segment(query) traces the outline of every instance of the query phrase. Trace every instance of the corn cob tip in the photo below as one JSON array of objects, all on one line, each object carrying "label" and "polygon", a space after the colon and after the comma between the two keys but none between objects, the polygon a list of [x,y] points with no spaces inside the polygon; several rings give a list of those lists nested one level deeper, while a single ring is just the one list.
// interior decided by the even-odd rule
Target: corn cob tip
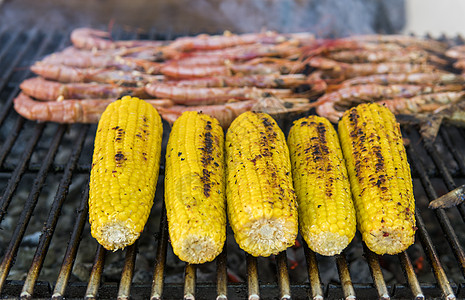
[{"label": "corn cob tip", "polygon": [[306,241],[310,249],[315,252],[319,254],[327,256],[331,256],[339,254],[347,247],[351,240],[346,235],[342,235],[338,233],[335,233],[327,231],[325,232],[320,232],[312,234],[310,232],[307,236]]},{"label": "corn cob tip", "polygon": [[175,245],[173,245],[173,250],[176,249],[175,253],[181,260],[191,264],[200,264],[214,260],[221,252],[224,244],[224,239],[220,243],[213,237],[197,235],[191,235],[185,237]]},{"label": "corn cob tip", "polygon": [[99,228],[92,228],[92,234],[103,247],[108,250],[115,251],[123,249],[127,246],[131,245],[137,240],[140,235],[140,232],[137,232],[134,227],[136,226],[129,221],[115,221],[107,223]]},{"label": "corn cob tip", "polygon": [[245,225],[243,230],[238,231],[235,233],[236,239],[243,250],[254,256],[260,256],[267,257],[271,255],[275,255],[282,251],[286,250],[289,247],[294,245],[297,231],[297,226],[287,220],[276,218],[273,219],[263,218]]},{"label": "corn cob tip", "polygon": [[395,225],[391,227],[385,227],[367,232],[362,235],[363,240],[369,249],[375,253],[381,255],[387,254],[392,255],[405,251],[408,247],[414,243],[414,238],[415,228],[406,230],[402,222],[397,226]]}]

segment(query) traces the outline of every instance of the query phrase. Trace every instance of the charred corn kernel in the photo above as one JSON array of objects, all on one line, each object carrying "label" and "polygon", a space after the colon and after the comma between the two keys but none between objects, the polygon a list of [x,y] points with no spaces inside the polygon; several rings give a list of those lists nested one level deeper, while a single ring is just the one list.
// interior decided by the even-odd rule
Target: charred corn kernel
[{"label": "charred corn kernel", "polygon": [[184,113],[174,122],[167,145],[165,179],[165,200],[170,238],[174,253],[182,260],[189,263],[198,264],[211,261],[221,252],[226,238],[226,208],[224,186],[224,132],[217,119],[202,113],[191,111]]},{"label": "charred corn kernel", "polygon": [[245,112],[233,121],[226,135],[226,154],[227,170],[226,174],[227,186],[226,191],[229,222],[234,232],[236,241],[242,249],[254,256],[268,256],[272,254],[276,254],[294,244],[298,230],[296,198],[292,182],[291,167],[289,153],[284,134],[273,119],[264,113]]},{"label": "charred corn kernel", "polygon": [[109,250],[121,249],[134,243],[142,231],[148,218],[152,205],[158,176],[162,134],[162,123],[158,112],[149,104],[143,100],[126,96],[109,105],[101,116],[96,133],[90,182],[89,199],[89,218],[91,226],[91,234],[103,246]]},{"label": "charred corn kernel", "polygon": [[339,254],[348,245],[355,235],[356,227],[355,213],[347,171],[339,142],[338,136],[332,124],[326,118],[315,116],[311,116],[295,121],[289,133],[288,142],[292,166],[293,181],[298,203],[299,227],[302,236],[313,251],[323,255],[332,255]]},{"label": "charred corn kernel", "polygon": [[404,251],[414,242],[415,226],[415,220],[414,213],[415,207],[411,174],[399,126],[393,114],[385,107],[375,104],[362,104],[345,112],[338,125],[338,129],[344,156],[346,160],[356,211],[357,225],[364,241],[369,249],[378,254],[394,254]]}]

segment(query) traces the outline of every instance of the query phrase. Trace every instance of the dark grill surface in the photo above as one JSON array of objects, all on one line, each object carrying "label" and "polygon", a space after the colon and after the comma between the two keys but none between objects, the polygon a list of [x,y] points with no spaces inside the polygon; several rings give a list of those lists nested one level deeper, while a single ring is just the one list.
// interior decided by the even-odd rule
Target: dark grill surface
[{"label": "dark grill surface", "polygon": [[[105,251],[91,236],[87,218],[88,182],[96,125],[63,125],[31,122],[18,116],[12,107],[12,101],[19,91],[20,81],[32,76],[29,66],[47,54],[62,49],[69,44],[69,32],[46,32],[0,28],[0,256],[0,297],[60,299],[129,299],[193,299],[247,299],[289,299],[355,299],[382,299],[465,298],[465,292],[465,234],[465,206],[433,212],[427,208],[428,202],[465,183],[465,129],[443,126],[434,144],[424,143],[416,127],[403,127],[405,138],[409,140],[407,148],[414,179],[414,186],[417,204],[416,218],[418,227],[415,244],[405,252],[395,256],[378,256],[364,247],[358,234],[343,254],[330,258],[316,255],[299,239],[300,244],[279,255],[268,258],[254,258],[239,250],[229,229],[228,240],[224,251],[214,262],[197,266],[184,264],[175,257],[169,245],[167,227],[163,206],[163,191],[164,169],[162,165],[153,209],[145,230],[138,242],[124,250],[113,253]],[[138,35],[115,29],[115,39],[148,38],[173,38],[168,34],[154,31],[146,35]],[[290,127],[290,120],[279,120],[285,133]],[[170,128],[165,123],[164,145]]]}]

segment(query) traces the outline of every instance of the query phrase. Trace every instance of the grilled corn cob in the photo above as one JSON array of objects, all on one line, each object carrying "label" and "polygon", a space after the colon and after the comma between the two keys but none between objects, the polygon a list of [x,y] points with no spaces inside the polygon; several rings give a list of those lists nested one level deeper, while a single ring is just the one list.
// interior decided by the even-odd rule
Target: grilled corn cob
[{"label": "grilled corn cob", "polygon": [[415,226],[415,220],[414,213],[415,207],[410,169],[402,139],[399,125],[396,121],[394,115],[386,108],[377,104],[362,104],[345,112],[338,126],[339,135],[347,165],[356,211],[357,225],[364,241],[369,249],[378,254],[394,254],[404,251],[414,242]]},{"label": "grilled corn cob", "polygon": [[292,166],[293,181],[298,203],[299,225],[301,234],[311,249],[316,252],[323,255],[333,255],[338,254],[348,245],[355,235],[356,225],[355,214],[347,171],[339,142],[338,136],[332,124],[326,118],[315,116],[311,116],[297,120],[293,125],[288,136],[288,143]]},{"label": "grilled corn cob", "polygon": [[198,264],[213,260],[222,250],[226,236],[226,215],[224,187],[224,136],[222,128],[217,120],[205,114],[192,111],[185,112],[174,122],[167,147],[166,160],[165,187],[165,200],[170,238],[174,252],[180,259],[189,263]]},{"label": "grilled corn cob", "polygon": [[296,199],[292,182],[289,152],[284,135],[274,120],[268,115],[264,113],[245,112],[233,121],[226,135],[226,154],[227,170],[226,174],[227,186],[226,190],[229,222],[234,232],[236,241],[242,249],[254,256],[268,256],[279,252],[294,244],[298,229]]},{"label": "grilled corn cob", "polygon": [[160,116],[151,105],[142,100],[127,96],[109,105],[103,113],[98,125],[95,141],[89,191],[89,216],[92,236],[108,250],[118,250],[134,243],[143,229],[148,218],[152,205],[158,176],[162,133],[162,125]]}]

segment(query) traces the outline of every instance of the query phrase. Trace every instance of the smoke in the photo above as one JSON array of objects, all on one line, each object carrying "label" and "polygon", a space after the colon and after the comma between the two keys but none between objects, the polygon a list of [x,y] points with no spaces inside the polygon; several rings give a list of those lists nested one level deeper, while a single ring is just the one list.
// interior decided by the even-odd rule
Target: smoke
[{"label": "smoke", "polygon": [[122,27],[149,31],[154,29],[158,32],[169,32],[176,35],[202,33],[220,33],[225,30],[240,33],[267,30],[275,30],[281,32],[295,32],[310,31],[321,37],[338,37],[356,34],[381,33],[397,33],[405,26],[405,9],[404,0],[377,1],[369,0],[329,0],[325,1],[309,0],[261,0],[257,1],[239,0],[199,0],[195,1],[181,0],[162,0],[156,1],[142,0],[86,1],[70,0],[66,1],[52,0],[41,1],[25,0],[5,1],[0,10],[0,24],[17,24],[26,28],[35,27],[47,30],[70,29],[83,26],[105,29],[111,24]]}]

